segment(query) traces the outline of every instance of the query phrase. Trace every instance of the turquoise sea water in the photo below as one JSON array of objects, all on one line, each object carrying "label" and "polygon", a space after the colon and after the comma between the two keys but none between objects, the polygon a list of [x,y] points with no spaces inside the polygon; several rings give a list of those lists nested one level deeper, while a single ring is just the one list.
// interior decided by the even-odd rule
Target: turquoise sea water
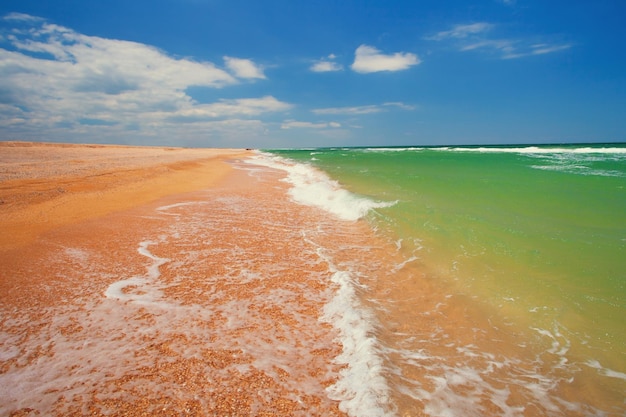
[{"label": "turquoise sea water", "polygon": [[[370,211],[366,219],[379,234],[394,243],[406,262],[380,279],[363,296],[379,317],[381,346],[397,381],[389,380],[396,393],[399,411],[411,409],[411,402],[418,401],[429,415],[474,415],[480,412],[468,403],[480,403],[481,395],[490,395],[492,404],[500,390],[507,390],[503,408],[514,415],[572,415],[623,415],[626,411],[626,165],[626,145],[403,148],[346,148],[272,151],[272,153],[319,168],[350,192],[374,201],[390,203]],[[515,397],[538,404],[514,407]],[[470,329],[471,337],[458,330],[465,326]],[[476,356],[484,357],[482,365],[472,362]],[[434,364],[442,359],[450,361],[449,365]],[[406,302],[413,290],[415,303]],[[426,325],[435,318],[441,322]],[[470,399],[464,406],[461,397]]]}]

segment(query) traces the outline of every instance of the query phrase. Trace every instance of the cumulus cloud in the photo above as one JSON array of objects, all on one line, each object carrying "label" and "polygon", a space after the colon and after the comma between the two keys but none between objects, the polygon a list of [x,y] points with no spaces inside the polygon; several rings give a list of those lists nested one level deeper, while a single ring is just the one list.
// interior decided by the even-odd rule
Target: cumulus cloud
[{"label": "cumulus cloud", "polygon": [[319,129],[336,128],[340,128],[342,124],[335,122],[322,122],[316,123],[291,120],[285,120],[281,125],[281,129],[303,128],[310,129]]},{"label": "cumulus cloud", "polygon": [[319,61],[315,63],[310,67],[311,71],[316,72],[328,72],[341,71],[343,68],[343,66],[337,63],[329,61]]},{"label": "cumulus cloud", "polygon": [[[67,28],[49,23],[43,19],[15,13],[3,17],[3,23],[13,25],[0,36],[0,102],[3,108],[0,114],[0,135],[21,138],[53,140],[49,135],[86,135],[90,132],[115,137],[134,135],[159,135],[173,127],[181,134],[183,126],[174,122],[178,119],[196,123],[198,127],[203,123],[215,123],[220,119],[255,117],[266,113],[286,111],[292,106],[272,96],[231,100],[219,100],[213,103],[199,103],[185,92],[192,86],[219,89],[240,83],[242,79],[265,77],[261,69],[250,60],[226,57],[226,70],[211,63],[185,58],[175,58],[152,46],[135,42],[83,35]],[[81,140],[92,140],[86,136]]]},{"label": "cumulus cloud", "polygon": [[416,54],[404,52],[399,52],[391,54],[384,54],[374,47],[366,45],[360,45],[355,52],[355,59],[351,67],[355,72],[364,73],[368,73],[384,71],[395,71],[406,70],[412,66],[417,65],[421,62]]},{"label": "cumulus cloud", "polygon": [[331,54],[326,58],[321,59],[313,63],[313,64],[310,68],[311,71],[316,72],[330,72],[339,71],[343,70],[343,66],[333,61],[337,57],[333,54]]},{"label": "cumulus cloud", "polygon": [[227,67],[235,76],[240,78],[255,79],[265,79],[266,77],[263,72],[262,68],[257,65],[252,61],[248,59],[242,59],[225,56],[224,60]]}]

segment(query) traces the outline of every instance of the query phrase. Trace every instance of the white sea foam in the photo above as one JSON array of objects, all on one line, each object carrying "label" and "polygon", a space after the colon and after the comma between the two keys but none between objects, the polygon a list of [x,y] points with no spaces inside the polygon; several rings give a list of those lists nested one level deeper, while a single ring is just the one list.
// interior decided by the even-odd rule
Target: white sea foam
[{"label": "white sea foam", "polygon": [[419,151],[424,149],[426,148],[418,147],[395,147],[391,148],[385,147],[375,147],[373,148],[365,148],[361,150],[364,152],[394,152],[415,151]]},{"label": "white sea foam", "polygon": [[434,150],[460,152],[498,153],[512,153],[535,154],[621,154],[626,154],[626,147],[582,147],[576,148],[554,147],[525,146],[527,147],[512,147],[508,148],[502,147],[444,147],[430,148]]},{"label": "white sea foam", "polygon": [[615,146],[597,147],[582,146],[578,147],[560,147],[529,146],[525,147],[452,147],[430,148],[437,151],[463,152],[470,153],[501,153],[518,154],[537,159],[540,163],[529,166],[534,169],[549,171],[555,171],[573,174],[591,176],[624,177],[624,173],[616,170],[599,169],[591,164],[595,162],[616,161],[623,160],[626,156],[626,147]]},{"label": "white sea foam", "polygon": [[383,363],[378,342],[373,333],[372,318],[367,310],[360,306],[355,291],[355,286],[349,273],[345,271],[334,271],[332,280],[338,287],[335,297],[325,306],[322,320],[330,323],[340,331],[340,340],[343,346],[343,352],[335,359],[338,363],[347,366],[340,371],[341,378],[334,384],[326,389],[331,399],[340,401],[340,410],[352,416],[389,416],[389,387],[387,381],[383,375]]},{"label": "white sea foam", "polygon": [[[396,388],[405,395],[424,404],[425,414],[431,416],[473,416],[493,415],[485,407],[486,401],[498,407],[498,416],[522,417],[527,409],[519,400],[512,400],[510,387],[515,387],[518,395],[522,394],[530,404],[538,405],[550,415],[565,415],[569,412],[579,415],[584,406],[578,403],[571,402],[554,395],[560,384],[565,383],[571,384],[572,376],[559,365],[552,367],[539,356],[531,364],[518,357],[504,357],[498,354],[487,352],[473,345],[466,346],[456,346],[457,358],[454,363],[450,363],[449,357],[431,355],[429,349],[423,349],[417,352],[409,350],[394,350],[394,353],[401,355],[407,363],[419,369],[429,382],[428,388],[421,383],[398,374],[404,381],[403,385]],[[597,368],[604,374],[606,370],[597,364],[588,365]],[[592,408],[588,407],[589,415],[597,415]],[[553,336],[551,332],[542,332],[542,334]],[[431,339],[432,344],[439,342]]]},{"label": "white sea foam", "polygon": [[593,369],[597,369],[600,374],[608,377],[620,379],[626,381],[626,373],[615,371],[604,367],[596,360],[590,360],[585,364]]},{"label": "white sea foam", "polygon": [[550,339],[551,341],[551,347],[545,351],[559,357],[560,358],[558,367],[564,367],[568,361],[566,356],[571,346],[571,341],[564,336],[561,332],[559,324],[555,324],[554,328],[552,331],[545,329],[531,327],[531,329],[535,331],[541,335]]},{"label": "white sea foam", "polygon": [[570,164],[572,165],[562,164],[556,165],[532,165],[531,168],[536,169],[550,171],[558,171],[568,173],[583,175],[597,176],[614,177],[623,177],[625,174],[617,170],[608,170],[590,169],[589,167],[582,165]]},{"label": "white sea foam", "polygon": [[[105,294],[106,298],[116,299],[122,301],[130,301],[139,304],[159,304],[162,294],[156,282],[160,276],[160,266],[168,262],[170,259],[157,257],[149,251],[148,247],[156,242],[150,241],[141,241],[137,252],[153,261],[147,268],[147,273],[143,276],[137,276],[114,282],[106,289]],[[130,287],[133,289],[132,291],[124,290]]]},{"label": "white sea foam", "polygon": [[286,181],[292,185],[289,194],[296,202],[305,205],[318,207],[344,220],[355,221],[365,216],[371,209],[389,207],[397,203],[377,201],[356,195],[342,188],[340,184],[330,178],[323,172],[307,164],[293,162],[284,158],[260,152],[257,156],[246,162],[282,170],[287,172]]},{"label": "white sea foam", "polygon": [[[351,416],[389,416],[391,408],[389,394],[390,389],[384,374],[382,353],[374,331],[375,320],[370,311],[361,305],[356,290],[360,285],[355,279],[349,268],[341,269],[334,264],[332,257],[317,243],[307,238],[305,233],[304,239],[314,246],[320,259],[327,263],[332,275],[331,280],[335,287],[333,296],[325,306],[321,320],[330,324],[338,330],[343,352],[336,358],[336,362],[344,366],[340,372],[340,379],[326,389],[328,397],[339,402],[339,409]],[[309,165],[291,161],[281,157],[259,152],[256,157],[246,161],[250,164],[263,166],[284,171],[288,174],[284,181],[292,185],[288,192],[292,199],[299,204],[321,208],[343,220],[354,221],[366,215],[370,210],[381,207],[387,207],[396,203],[378,202],[355,195],[347,191],[321,171]]]}]

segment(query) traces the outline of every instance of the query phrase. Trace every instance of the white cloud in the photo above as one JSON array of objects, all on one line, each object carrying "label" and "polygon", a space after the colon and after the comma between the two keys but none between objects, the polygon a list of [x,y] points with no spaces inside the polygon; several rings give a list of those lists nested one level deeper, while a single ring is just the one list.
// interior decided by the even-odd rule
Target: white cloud
[{"label": "white cloud", "polygon": [[534,55],[541,55],[560,51],[568,49],[573,46],[570,44],[537,44],[535,45],[531,45],[529,54]]},{"label": "white cloud", "polygon": [[[224,120],[207,120],[184,124],[178,123],[170,123],[160,126],[157,134],[150,131],[140,131],[136,133],[131,133],[130,140],[135,143],[145,137],[146,144],[176,144],[182,146],[248,147],[252,147],[256,141],[265,140],[267,129],[267,123],[257,119],[248,119],[232,118]],[[95,132],[100,134],[103,129],[99,129]]]},{"label": "white cloud", "polygon": [[43,21],[43,19],[38,17],[32,16],[27,14],[14,12],[15,13],[10,13],[4,16],[2,20],[12,21],[10,20],[17,21]]},{"label": "white cloud", "polygon": [[236,77],[250,79],[265,79],[266,77],[263,72],[262,68],[257,65],[249,59],[244,59],[236,58],[225,56],[224,60],[227,67]]},{"label": "white cloud", "polygon": [[317,62],[313,64],[310,68],[311,71],[316,72],[328,72],[341,71],[343,68],[343,66],[337,63],[330,61],[317,61]]},{"label": "white cloud", "polygon": [[282,102],[271,96],[266,96],[261,98],[249,98],[245,99],[221,100],[217,103],[203,104],[195,104],[182,109],[175,113],[176,117],[184,117],[205,119],[208,118],[221,118],[235,116],[256,116],[270,112],[279,112],[288,110],[292,107],[289,103]]},{"label": "white cloud", "polygon": [[187,89],[194,86],[218,89],[239,83],[242,78],[257,78],[264,77],[260,68],[249,60],[228,57],[225,64],[232,74],[210,63],[186,58],[175,58],[154,47],[139,43],[84,35],[63,27],[46,23],[43,19],[13,13],[2,20],[14,26],[0,42],[11,45],[7,50],[0,47],[0,102],[4,103],[0,116],[1,135],[21,138],[48,139],[50,135],[85,135],[90,132],[109,137],[164,135],[170,128],[182,136],[184,130],[191,130],[189,123],[181,125],[180,121],[191,122],[197,127],[210,122],[212,127],[220,119],[255,117],[268,113],[286,111],[292,106],[271,96],[230,100],[219,100],[213,103],[199,103],[186,93]]},{"label": "white cloud", "polygon": [[313,113],[318,115],[323,114],[348,115],[356,115],[376,113],[384,111],[382,107],[375,105],[369,105],[365,106],[343,107],[324,108],[316,109],[312,110]]},{"label": "white cloud", "polygon": [[540,55],[552,53],[565,50],[571,48],[572,44],[539,44],[529,45],[521,41],[509,40],[503,39],[501,40],[485,40],[465,45],[459,50],[463,51],[482,50],[499,54],[501,59],[516,59],[536,55]]},{"label": "white cloud", "polygon": [[285,120],[281,125],[281,129],[301,128],[312,129],[321,129],[336,128],[340,128],[342,124],[335,122],[327,122],[329,123],[324,122],[316,123],[299,121],[291,120]]},{"label": "white cloud", "polygon": [[384,71],[398,71],[407,69],[414,65],[418,65],[421,61],[416,54],[400,52],[387,55],[375,48],[367,45],[360,45],[355,52],[355,59],[351,67],[355,72],[364,73],[368,73]]},{"label": "white cloud", "polygon": [[511,40],[503,39],[498,40],[477,40],[471,43],[468,43],[463,46],[459,47],[459,51],[465,51],[482,50],[490,52],[494,52],[500,55],[504,59],[512,57],[516,50],[517,46],[517,42]]},{"label": "white cloud", "polygon": [[339,71],[343,70],[343,66],[333,61],[337,57],[333,54],[331,54],[326,58],[321,59],[313,63],[313,64],[310,68],[311,71],[316,72],[330,72]]},{"label": "white cloud", "polygon": [[326,115],[330,114],[337,115],[359,115],[377,113],[388,111],[388,108],[395,107],[406,110],[414,110],[415,106],[410,105],[400,102],[388,102],[381,105],[354,106],[352,107],[339,107],[327,108],[313,109],[312,112],[319,115]]},{"label": "white cloud", "polygon": [[484,22],[476,22],[478,23],[466,24],[461,24],[453,26],[453,28],[449,30],[439,32],[432,36],[426,39],[433,40],[456,39],[464,39],[469,37],[475,35],[483,33],[492,29],[494,25]]},{"label": "white cloud", "polygon": [[382,106],[395,107],[405,110],[415,110],[416,108],[417,107],[413,105],[409,105],[401,102],[387,102],[382,104],[384,105]]},{"label": "white cloud", "polygon": [[483,21],[478,23],[455,25],[449,30],[439,32],[434,35],[427,38],[428,40],[439,41],[452,41],[458,50],[463,51],[479,51],[498,55],[502,59],[514,59],[536,55],[541,55],[566,50],[573,46],[567,43],[547,42],[535,43],[523,38],[508,39],[506,38],[497,38],[489,35],[497,26]]}]

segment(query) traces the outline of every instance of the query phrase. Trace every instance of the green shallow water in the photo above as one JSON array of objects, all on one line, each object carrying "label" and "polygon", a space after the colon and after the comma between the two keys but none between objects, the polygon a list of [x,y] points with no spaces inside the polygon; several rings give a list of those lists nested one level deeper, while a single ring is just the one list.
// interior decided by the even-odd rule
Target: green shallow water
[{"label": "green shallow water", "polygon": [[623,375],[626,370],[626,145],[597,145],[586,149],[579,146],[504,148],[361,148],[272,151],[279,155],[318,166],[350,191],[376,200],[397,201],[392,207],[379,209],[368,217],[374,227],[400,241],[408,256],[415,253],[431,274],[458,293],[467,295],[499,309],[517,326],[536,329],[562,328],[572,340],[573,352],[579,361],[599,361],[604,366]]}]

